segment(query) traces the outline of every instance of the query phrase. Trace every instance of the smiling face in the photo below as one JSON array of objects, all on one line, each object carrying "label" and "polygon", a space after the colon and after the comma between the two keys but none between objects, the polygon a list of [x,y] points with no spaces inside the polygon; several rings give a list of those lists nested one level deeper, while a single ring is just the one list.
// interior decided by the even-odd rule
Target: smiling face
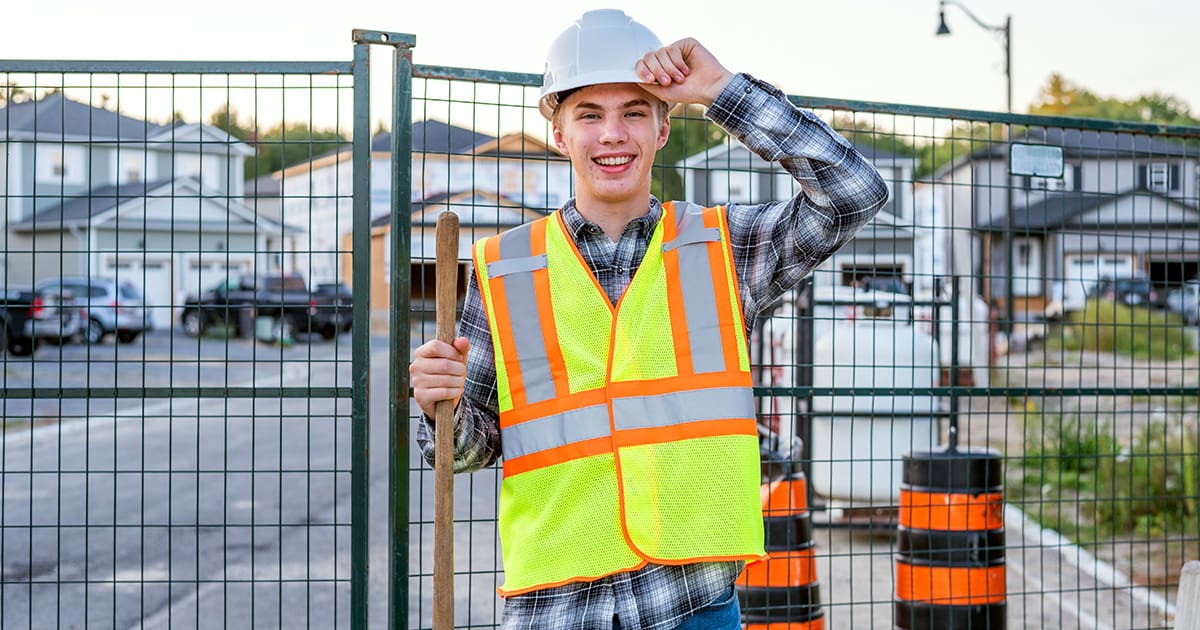
[{"label": "smiling face", "polygon": [[650,171],[656,152],[666,143],[669,131],[669,118],[659,115],[659,102],[634,83],[590,85],[570,94],[560,106],[554,119],[554,139],[557,147],[571,159],[575,175],[577,206],[595,212],[619,212],[631,219],[645,213],[650,192]]}]

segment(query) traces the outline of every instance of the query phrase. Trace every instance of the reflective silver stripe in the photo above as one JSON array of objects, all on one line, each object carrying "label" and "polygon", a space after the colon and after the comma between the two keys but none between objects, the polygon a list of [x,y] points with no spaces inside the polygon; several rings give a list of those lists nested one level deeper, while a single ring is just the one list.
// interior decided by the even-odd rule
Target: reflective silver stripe
[{"label": "reflective silver stripe", "polygon": [[609,417],[606,405],[595,405],[520,423],[513,426],[502,429],[501,436],[503,457],[510,459],[595,438],[608,436],[610,432]]},{"label": "reflective silver stripe", "polygon": [[703,227],[692,230],[687,234],[678,234],[676,238],[669,242],[663,244],[663,251],[666,252],[682,246],[696,243],[721,241],[720,229],[716,227]]},{"label": "reflective silver stripe", "polygon": [[[501,277],[509,310],[508,317],[511,327],[527,403],[531,404],[553,398],[556,392],[550,369],[536,296],[532,271],[526,272],[511,272]],[[509,231],[500,236],[499,247],[501,260],[528,260],[531,253],[531,224],[524,224]],[[488,263],[489,274],[494,263]]]},{"label": "reflective silver stripe", "polygon": [[522,258],[504,259],[492,262],[487,264],[487,278],[496,278],[515,273],[530,272],[549,267],[546,253],[541,255]]},{"label": "reflective silver stripe", "polygon": [[[675,207],[677,226],[676,237],[670,244],[677,244],[681,287],[693,368],[696,373],[722,372],[726,370],[717,310],[716,298],[707,247],[688,246],[709,242],[706,236],[709,229],[703,226],[703,208],[693,203],[677,203]],[[669,250],[664,243],[664,252]]]},{"label": "reflective silver stripe", "polygon": [[752,389],[746,387],[728,387],[686,391],[662,395],[627,397],[613,399],[613,422],[617,430],[664,427],[682,423],[707,420],[755,418],[755,408]]}]

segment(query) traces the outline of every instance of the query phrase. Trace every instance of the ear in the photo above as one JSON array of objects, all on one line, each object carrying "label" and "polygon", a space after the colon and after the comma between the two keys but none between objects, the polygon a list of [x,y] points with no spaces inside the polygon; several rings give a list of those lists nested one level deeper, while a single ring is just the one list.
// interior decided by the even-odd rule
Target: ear
[{"label": "ear", "polygon": [[553,139],[556,147],[565,155],[569,157],[568,147],[565,141],[561,130],[557,124],[553,124],[552,129]]},{"label": "ear", "polygon": [[669,139],[670,127],[670,118],[668,114],[663,119],[660,126],[657,139],[657,149],[661,150],[665,145]]}]

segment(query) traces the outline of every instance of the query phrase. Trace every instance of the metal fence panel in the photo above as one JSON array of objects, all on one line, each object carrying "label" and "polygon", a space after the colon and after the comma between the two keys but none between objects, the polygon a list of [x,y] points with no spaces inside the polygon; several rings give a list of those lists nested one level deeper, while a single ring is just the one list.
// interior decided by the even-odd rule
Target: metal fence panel
[{"label": "metal fence panel", "polygon": [[[813,109],[881,169],[891,196],[880,216],[756,324],[753,337],[754,369],[765,451],[777,464],[764,467],[764,479],[789,467],[806,470],[810,484],[817,574],[825,621],[833,628],[890,626],[898,593],[896,541],[904,454],[947,445],[996,449],[1003,463],[1003,548],[1008,627],[1132,628],[1169,627],[1179,568],[1198,548],[1200,369],[1194,298],[1200,266],[1200,129],[794,97],[797,105]],[[410,142],[392,143],[393,161],[410,161],[411,189],[389,229],[411,226],[409,261],[393,247],[392,277],[410,276],[411,286],[393,286],[393,320],[407,326],[411,348],[433,337],[432,226],[439,211],[458,212],[465,243],[550,213],[571,195],[570,163],[553,147],[549,126],[535,110],[541,76],[417,65],[413,69]],[[703,203],[753,203],[799,192],[783,170],[752,156],[693,109],[676,109],[670,142],[654,171],[654,193]],[[494,591],[502,580],[496,524],[500,471],[494,468],[456,479],[456,566],[457,627],[490,627],[499,623],[503,604]],[[413,628],[429,626],[432,600],[432,474],[413,447],[395,474],[408,488],[408,588],[393,603]],[[1022,154],[1060,148],[1062,159],[1031,166]],[[393,381],[405,383],[400,360]]]},{"label": "metal fence panel", "polygon": [[365,627],[367,359],[369,267],[350,267],[351,238],[366,234],[370,201],[352,206],[353,181],[352,147],[368,146],[369,125],[353,95],[367,88],[365,70],[344,62],[110,62],[0,61],[0,201],[4,242],[0,267],[4,292],[0,459],[0,627],[9,628]]}]

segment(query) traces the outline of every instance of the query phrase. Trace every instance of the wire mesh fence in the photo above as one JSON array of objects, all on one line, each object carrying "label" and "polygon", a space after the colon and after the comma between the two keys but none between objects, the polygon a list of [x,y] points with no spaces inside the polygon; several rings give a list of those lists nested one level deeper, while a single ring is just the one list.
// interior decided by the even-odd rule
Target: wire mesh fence
[{"label": "wire mesh fence", "polygon": [[[751,341],[764,463],[764,503],[769,521],[782,514],[811,537],[784,543],[779,561],[741,579],[744,620],[821,621],[831,627],[941,627],[928,606],[960,607],[978,627],[1169,628],[1179,570],[1198,548],[1200,365],[1195,309],[1200,253],[1200,130],[792,97],[793,103],[813,109],[881,171],[890,200],[877,218],[757,321]],[[432,339],[432,226],[438,212],[451,209],[461,217],[464,244],[551,213],[572,194],[570,165],[536,108],[538,76],[416,65],[412,84],[410,344]],[[783,168],[755,156],[692,108],[674,110],[671,137],[653,172],[653,194],[707,205],[757,203],[804,194]],[[504,605],[494,592],[503,580],[495,528],[501,472],[494,468],[458,478],[456,577],[457,627],[493,627]],[[968,521],[932,525],[928,500],[958,501],[921,480],[914,461],[944,453],[951,443],[958,453],[995,454],[984,485],[958,498],[982,511],[975,539]],[[411,530],[407,600],[410,627],[426,627],[431,617],[432,474],[413,449],[408,459]],[[766,498],[802,471],[807,491],[783,508]],[[461,278],[472,272],[464,252]]]},{"label": "wire mesh fence", "polygon": [[353,381],[367,362],[352,352],[353,301],[349,248],[334,236],[352,232],[350,169],[336,177],[328,166],[350,161],[355,81],[350,63],[0,62],[0,69],[0,216],[4,216],[3,283],[3,436],[0,442],[0,627],[9,628],[343,627],[366,613],[351,610],[352,538],[364,538],[351,518],[354,423],[365,424],[364,408],[352,403]]},{"label": "wire mesh fence", "polygon": [[[552,213],[573,194],[571,165],[535,108],[541,76],[410,64],[411,37],[358,31],[354,63],[0,62],[1,196],[4,205],[3,440],[0,450],[0,624],[4,627],[366,627],[366,374],[371,320],[391,322],[387,404],[391,404],[389,556],[371,568],[389,581],[391,626],[428,627],[432,614],[432,474],[412,444],[418,418],[407,397],[406,353],[433,336],[433,224],[442,210],[461,216],[460,288],[470,275],[469,243]],[[986,620],[970,627],[1169,628],[1179,568],[1200,555],[1200,366],[1197,325],[1200,289],[1200,130],[792,97],[846,137],[884,175],[890,199],[878,217],[756,322],[750,340],[763,459],[764,505],[772,561],[752,568],[738,581],[746,618],[821,623],[836,628],[935,623],[937,605]],[[805,194],[782,168],[755,156],[692,108],[679,108],[652,175],[659,199],[748,204]],[[496,532],[501,470],[495,466],[456,480],[456,627],[495,627],[502,617],[500,548]],[[393,120],[390,129],[371,130],[365,64],[370,43],[396,46]],[[950,445],[982,462],[960,476],[924,477]]]}]

